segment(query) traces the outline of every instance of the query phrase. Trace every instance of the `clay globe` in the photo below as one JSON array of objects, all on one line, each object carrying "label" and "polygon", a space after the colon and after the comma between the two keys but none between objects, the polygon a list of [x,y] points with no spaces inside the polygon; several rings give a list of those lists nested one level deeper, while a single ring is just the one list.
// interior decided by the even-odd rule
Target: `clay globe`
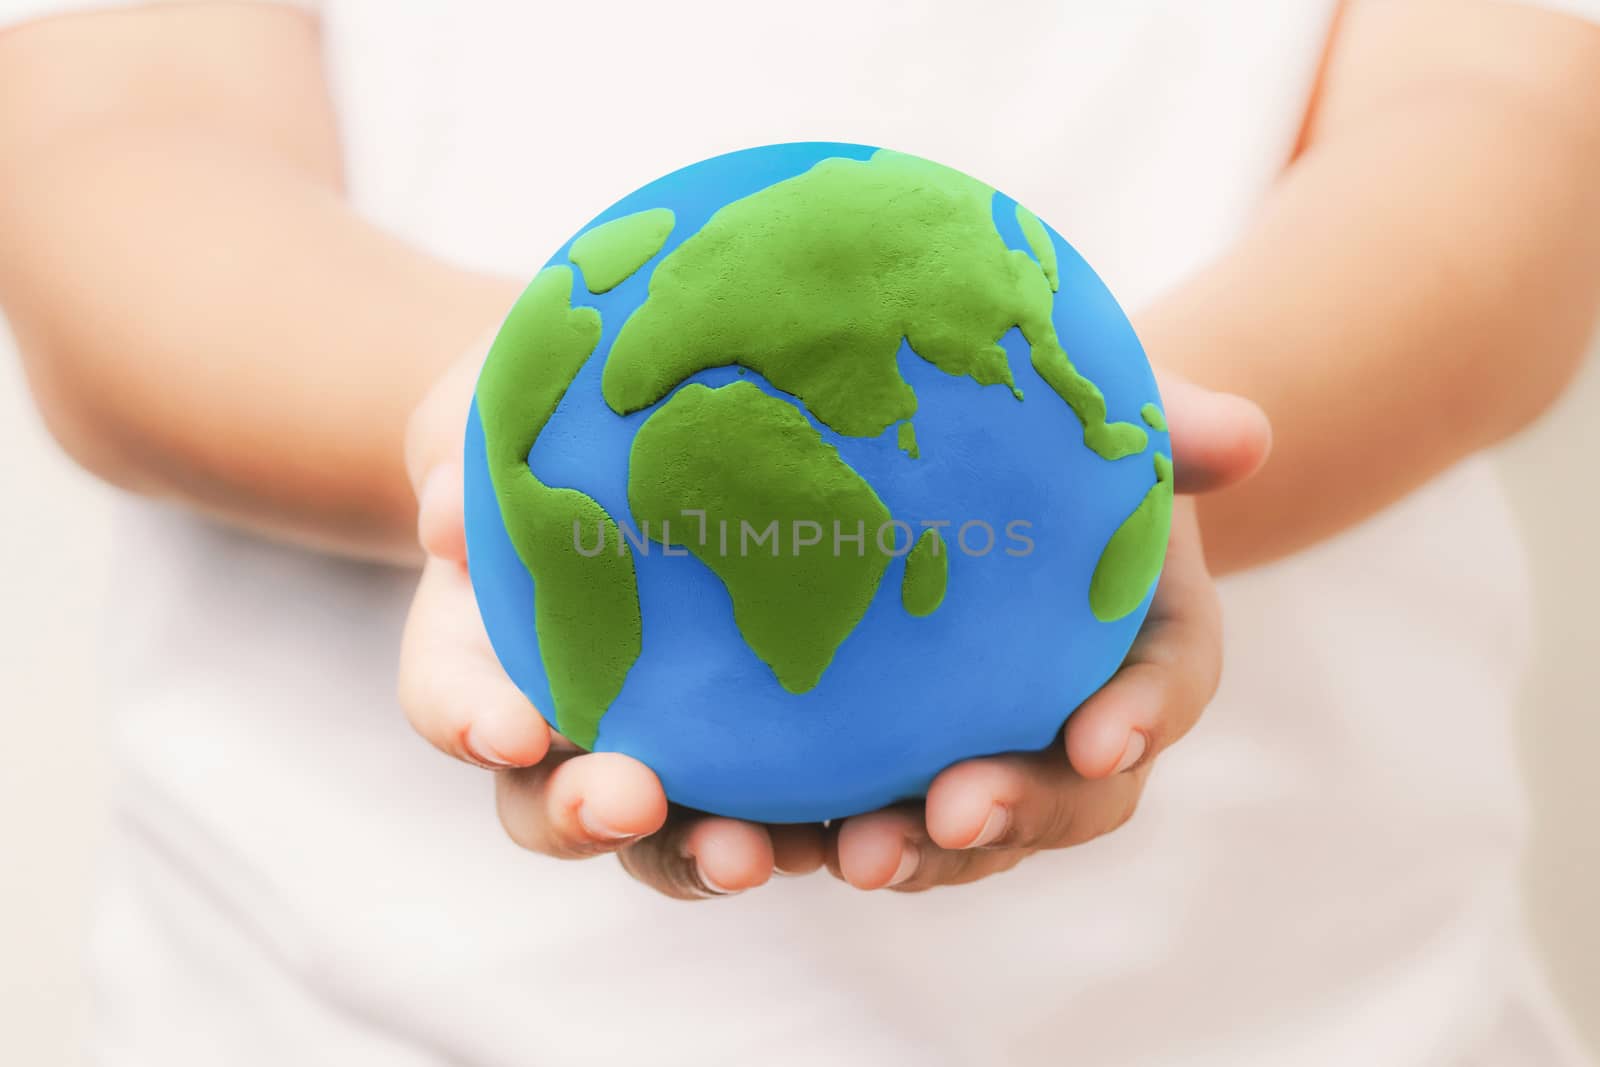
[{"label": "clay globe", "polygon": [[777,823],[833,819],[922,794],[939,770],[968,757],[1051,745],[1069,714],[1115,673],[1142,622],[1164,559],[1172,504],[1170,448],[1155,380],[1133,329],[1107,288],[1064,239],[1021,204],[966,174],[892,149],[802,142],[732,152],[671,173],[615,203],[558,250],[513,307],[484,363],[467,423],[465,500],[470,577],[490,640],[506,672],[559,733],[585,749],[626,753],[654,769],[672,801],[710,812]]}]

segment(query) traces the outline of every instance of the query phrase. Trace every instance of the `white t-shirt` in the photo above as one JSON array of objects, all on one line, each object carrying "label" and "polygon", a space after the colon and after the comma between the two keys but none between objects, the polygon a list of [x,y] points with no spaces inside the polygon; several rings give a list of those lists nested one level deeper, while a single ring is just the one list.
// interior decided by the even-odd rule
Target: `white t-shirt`
[{"label": "white t-shirt", "polygon": [[[1297,1065],[1571,1064],[1582,1060],[1528,961],[1515,876],[1524,820],[1510,737],[1510,701],[1528,642],[1521,557],[1495,484],[1470,462],[1374,520],[1297,558],[1226,583],[1230,661],[1221,694],[1195,733],[1163,758],[1136,820],[1106,840],[1037,858],[980,885],[913,896],[858,893],[824,876],[784,880],[731,900],[686,907],[633,885],[611,860],[567,864],[518,851],[497,827],[488,775],[439,756],[411,733],[393,700],[396,647],[412,576],[317,558],[145,503],[129,503],[112,609],[108,726],[123,773],[94,944],[95,1054],[112,1064],[863,1064]],[[955,165],[1025,201],[1066,235],[1132,308],[1222,248],[1289,155],[1330,24],[1332,0],[1137,0],[1113,4],[706,0],[639,5],[328,1],[322,12],[355,205],[411,240],[469,265],[529,276],[576,226],[623,193],[683,163],[740,146],[810,138],[887,145]]]}]

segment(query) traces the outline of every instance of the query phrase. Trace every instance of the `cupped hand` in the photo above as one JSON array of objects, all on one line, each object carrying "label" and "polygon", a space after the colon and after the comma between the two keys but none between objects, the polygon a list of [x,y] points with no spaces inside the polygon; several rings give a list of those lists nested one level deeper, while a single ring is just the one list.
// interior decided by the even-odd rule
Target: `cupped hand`
[{"label": "cupped hand", "polygon": [[[1174,510],[1171,546],[1150,613],[1124,665],[1110,682],[1070,717],[1060,744],[1039,752],[974,759],[954,765],[937,776],[925,800],[820,825],[764,825],[701,813],[669,804],[657,776],[641,762],[617,753],[585,753],[554,732],[499,667],[481,622],[466,570],[461,455],[464,422],[482,353],[461,360],[443,377],[411,417],[406,464],[419,499],[419,540],[428,556],[403,636],[399,678],[400,700],[415,730],[448,755],[496,771],[497,813],[508,835],[521,846],[553,857],[582,859],[614,852],[631,876],[669,896],[690,899],[725,895],[762,885],[774,873],[805,874],[824,866],[856,888],[914,890],[967,882],[1010,868],[1035,851],[1078,844],[1120,826],[1132,813],[1155,756],[1191,728],[1215,689],[1221,665],[1221,626],[1216,594],[1203,558],[1193,500],[1180,495]],[[1265,459],[1269,434],[1264,415],[1246,401],[1166,378],[1162,388],[1172,440],[1176,488],[1181,495],[1209,491],[1247,478]]]},{"label": "cupped hand", "polygon": [[1263,464],[1270,445],[1270,429],[1263,413],[1248,401],[1163,375],[1162,390],[1174,457],[1176,498],[1168,554],[1149,613],[1127,657],[1113,678],[1069,717],[1059,743],[1040,751],[971,759],[951,766],[935,778],[925,799],[842,820],[826,837],[828,869],[856,888],[913,891],[974,881],[1011,868],[1036,851],[1079,845],[1120,827],[1132,816],[1156,757],[1193,727],[1216,689],[1223,660],[1220,602],[1204,559],[1194,495],[1223,488],[1249,477]]},{"label": "cupped hand", "polygon": [[821,826],[764,826],[670,806],[657,776],[641,762],[617,753],[585,753],[553,731],[502,670],[489,643],[467,575],[463,511],[462,445],[465,417],[481,362],[481,350],[453,365],[414,412],[407,433],[406,464],[419,500],[418,536],[427,557],[403,636],[399,674],[399,699],[415,730],[450,756],[496,771],[497,812],[507,833],[518,845],[553,857],[574,859],[616,853],[632,876],[670,896],[689,899],[728,894],[761,885],[776,871],[799,874],[818,870],[824,861]]}]

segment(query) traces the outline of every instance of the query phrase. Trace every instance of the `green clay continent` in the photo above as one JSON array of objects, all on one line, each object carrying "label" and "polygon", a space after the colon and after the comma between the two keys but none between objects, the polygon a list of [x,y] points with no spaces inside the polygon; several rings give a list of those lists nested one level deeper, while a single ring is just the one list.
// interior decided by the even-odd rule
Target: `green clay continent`
[{"label": "green clay continent", "polygon": [[1141,417],[1146,424],[1157,431],[1165,432],[1168,427],[1163,413],[1159,407],[1153,403],[1145,403],[1141,409]]},{"label": "green clay continent", "polygon": [[1060,284],[1057,254],[1053,243],[1043,223],[1029,210],[1019,204],[1016,207],[1016,219],[1023,234],[1046,277],[1052,292],[1058,291]]},{"label": "green clay continent", "polygon": [[568,258],[582,270],[585,283],[590,292],[598,294],[609,291],[631,276],[661,250],[674,227],[675,215],[670,209],[656,208],[628,215],[606,222],[583,233],[572,244]]},{"label": "green clay continent", "polygon": [[[640,532],[660,543],[684,547],[718,575],[731,597],[734,618],[746,642],[789,692],[804,693],[817,684],[841,643],[865,615],[891,556],[878,544],[878,533],[891,514],[872,488],[848,466],[795,406],[771,396],[749,382],[738,382],[715,389],[696,383],[685,386],[648,418],[636,433],[629,460],[629,502]],[[704,510],[702,520],[684,509]]]},{"label": "green clay continent", "polygon": [[[515,305],[490,350],[477,387],[476,402],[485,437],[489,473],[510,540],[536,585],[536,633],[550,686],[559,730],[577,745],[593,748],[601,716],[622,688],[625,677],[641,651],[641,621],[633,561],[611,517],[594,499],[574,489],[546,486],[529,469],[527,456],[577,373],[600,339],[602,321],[594,308],[571,308],[572,271],[556,266],[537,274]],[[578,551],[577,530],[603,529],[606,549],[589,558]]]},{"label": "green clay continent", "polygon": [[910,422],[904,422],[897,429],[897,446],[912,459],[917,459],[920,455],[914,427]]},{"label": "green clay continent", "polygon": [[1142,603],[1152,584],[1158,579],[1165,559],[1173,505],[1172,463],[1167,456],[1157,453],[1153,457],[1157,481],[1138,506],[1119,526],[1103,551],[1092,576],[1089,595],[1092,613],[1103,623],[1126,617]]},{"label": "green clay continent", "polygon": [[603,369],[603,398],[620,415],[647,409],[692,373],[733,362],[756,370],[777,388],[798,398],[818,420],[842,435],[872,437],[916,413],[917,398],[898,372],[896,356],[903,339],[919,356],[947,373],[1017,390],[1000,338],[1015,326],[1029,343],[1034,367],[1082,422],[1085,444],[1107,460],[1142,452],[1148,438],[1142,427],[1110,422],[1100,389],[1076,371],[1059,343],[1051,320],[1053,293],[1042,269],[1025,253],[1007,248],[992,221],[993,190],[963,174],[918,158],[880,150],[868,161],[834,158],[723,207],[654,268],[647,298],[620,329]]},{"label": "green clay continent", "polygon": [[947,584],[949,556],[937,529],[929,528],[923,533],[908,555],[902,586],[902,603],[907,612],[916,617],[924,617],[936,610],[944,599]]}]

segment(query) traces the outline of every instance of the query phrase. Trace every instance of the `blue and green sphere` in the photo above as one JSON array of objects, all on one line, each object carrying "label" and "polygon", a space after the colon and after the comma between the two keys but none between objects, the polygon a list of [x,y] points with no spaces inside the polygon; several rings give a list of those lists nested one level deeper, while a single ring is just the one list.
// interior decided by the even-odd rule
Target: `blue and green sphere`
[{"label": "blue and green sphere", "polygon": [[561,247],[513,307],[485,362],[469,417],[465,451],[468,570],[491,642],[506,672],[559,732],[586,749],[627,753],[653,768],[673,802],[720,814],[774,822],[825,821],[922,795],[937,772],[963,758],[1050,745],[1068,715],[1116,671],[1143,620],[1163,562],[1172,507],[1171,455],[1155,381],[1136,336],[1108,289],[1063,239],[1018,203],[967,175],[914,156],[857,145],[800,142],[732,152],[669,174],[617,202]]}]

